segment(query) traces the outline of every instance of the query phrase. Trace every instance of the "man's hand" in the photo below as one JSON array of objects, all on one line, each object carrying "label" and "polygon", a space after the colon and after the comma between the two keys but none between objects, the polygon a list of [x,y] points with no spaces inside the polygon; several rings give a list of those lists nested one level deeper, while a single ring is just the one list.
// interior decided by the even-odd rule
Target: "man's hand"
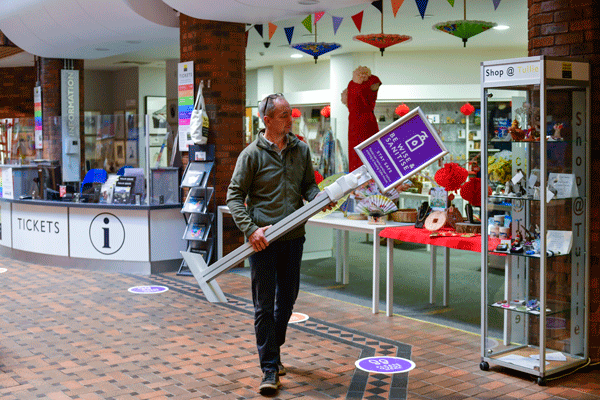
[{"label": "man's hand", "polygon": [[265,231],[273,225],[270,225],[265,227],[259,228],[252,233],[249,238],[249,242],[253,248],[255,252],[263,250],[269,245],[269,243],[265,236]]},{"label": "man's hand", "polygon": [[337,204],[337,202],[332,202],[330,203],[321,210],[324,212],[328,211],[334,208]]}]

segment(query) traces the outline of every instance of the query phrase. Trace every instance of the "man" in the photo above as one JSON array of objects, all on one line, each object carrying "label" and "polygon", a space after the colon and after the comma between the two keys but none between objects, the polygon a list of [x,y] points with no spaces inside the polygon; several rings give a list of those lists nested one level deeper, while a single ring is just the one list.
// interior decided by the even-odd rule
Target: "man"
[{"label": "man", "polygon": [[261,369],[264,375],[258,390],[263,394],[274,393],[280,386],[279,375],[285,375],[286,371],[280,359],[280,348],[285,341],[287,326],[299,290],[300,268],[305,232],[303,224],[271,243],[265,238],[265,230],[303,206],[303,199],[310,201],[318,194],[319,189],[316,183],[308,146],[291,133],[292,119],[290,105],[281,94],[273,94],[263,99],[258,108],[266,129],[260,132],[256,140],[243,150],[238,159],[227,193],[227,203],[236,224],[246,237],[256,253],[250,257],[252,294],[255,313],[255,331]]}]

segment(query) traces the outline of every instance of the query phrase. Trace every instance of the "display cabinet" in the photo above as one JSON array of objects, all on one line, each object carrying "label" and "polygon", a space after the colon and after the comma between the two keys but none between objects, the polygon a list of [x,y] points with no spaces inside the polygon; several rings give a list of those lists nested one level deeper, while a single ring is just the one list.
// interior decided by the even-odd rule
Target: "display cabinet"
[{"label": "display cabinet", "polygon": [[[481,361],[480,368],[486,371],[492,363],[536,376],[539,384],[544,386],[548,377],[585,363],[588,358],[588,333],[589,229],[588,222],[590,94],[589,90],[589,64],[581,61],[540,56],[485,62],[481,64],[482,109],[482,161],[482,190]],[[511,124],[505,132],[494,128],[495,111],[488,106],[493,97],[512,98],[510,117]],[[491,259],[498,256],[505,257],[504,269],[490,268]]]},{"label": "display cabinet", "polygon": [[[190,158],[182,179],[181,187],[187,191],[186,197],[181,212],[186,218],[186,225],[182,239],[187,241],[187,251],[201,254],[207,265],[211,262],[215,240],[212,226],[215,220],[216,212],[215,200],[211,201],[214,191],[215,178],[213,173],[215,149],[213,145],[192,145],[189,150]],[[183,260],[177,275],[193,275]],[[213,186],[209,188],[209,181]]]}]

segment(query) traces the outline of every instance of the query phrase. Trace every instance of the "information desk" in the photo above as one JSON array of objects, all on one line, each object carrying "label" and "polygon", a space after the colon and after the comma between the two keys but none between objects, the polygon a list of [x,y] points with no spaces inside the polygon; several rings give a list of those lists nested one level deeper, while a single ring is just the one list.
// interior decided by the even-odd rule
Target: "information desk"
[{"label": "information desk", "polygon": [[186,244],[182,237],[186,225],[184,218],[180,212],[181,204],[176,204],[149,206],[64,202],[54,201],[1,199],[0,248],[0,254],[16,259],[44,265],[65,266],[96,270],[121,272],[146,275],[168,271],[175,271],[179,268],[181,261],[180,251],[186,250]]},{"label": "information desk", "polygon": [[[450,248],[477,252],[481,252],[481,235],[477,235],[472,237],[454,236],[442,236],[430,237],[431,233],[429,230],[416,228],[412,226],[403,227],[390,227],[381,231],[380,236],[387,239],[387,258],[386,266],[387,270],[386,295],[386,312],[387,316],[392,316],[393,300],[393,241],[398,240],[411,243],[427,244],[431,245],[430,284],[430,303],[434,303],[435,296],[437,256],[436,251],[437,247],[443,247],[444,251],[443,297],[443,305],[447,307],[448,303],[449,288]],[[497,239],[490,239],[490,248],[494,248],[501,241]],[[451,233],[455,231],[450,229],[441,229],[439,233]]]},{"label": "information desk", "polygon": [[[372,298],[372,307],[373,313],[379,313],[379,293],[380,271],[380,242],[378,238],[381,231],[388,227],[398,227],[412,225],[412,223],[399,223],[392,221],[386,221],[386,225],[376,225],[370,224],[365,220],[352,220],[345,218],[341,212],[334,212],[322,217],[312,217],[307,222],[307,226],[314,226],[331,228],[337,231],[336,275],[336,281],[345,284],[349,283],[348,265],[349,231],[371,234],[373,235],[373,275]],[[227,206],[218,206],[218,254],[219,258],[223,256],[223,248],[221,240],[222,236],[222,222],[223,214],[231,214]]]}]

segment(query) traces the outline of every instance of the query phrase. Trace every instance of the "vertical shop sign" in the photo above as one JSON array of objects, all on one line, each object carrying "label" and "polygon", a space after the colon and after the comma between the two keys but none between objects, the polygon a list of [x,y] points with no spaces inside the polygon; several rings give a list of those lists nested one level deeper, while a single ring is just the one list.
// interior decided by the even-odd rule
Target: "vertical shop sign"
[{"label": "vertical shop sign", "polygon": [[434,129],[421,109],[418,107],[400,119],[382,130],[378,133],[355,147],[356,151],[363,163],[382,191],[386,192],[422,169],[449,153]]},{"label": "vertical shop sign", "polygon": [[12,168],[2,168],[2,198],[12,199],[14,198],[13,183],[13,175]]},{"label": "vertical shop sign", "polygon": [[38,150],[43,148],[42,118],[42,110],[41,87],[37,85],[34,89],[34,109],[35,131],[35,149]]},{"label": "vertical shop sign", "polygon": [[68,182],[80,181],[80,149],[79,140],[80,132],[79,99],[79,70],[61,70],[61,103],[62,121],[61,125],[62,135],[62,171],[63,181]]},{"label": "vertical shop sign", "polygon": [[189,145],[193,144],[189,131],[191,114],[194,106],[194,65],[192,61],[178,63],[178,124],[179,146],[180,151],[188,151]]}]

